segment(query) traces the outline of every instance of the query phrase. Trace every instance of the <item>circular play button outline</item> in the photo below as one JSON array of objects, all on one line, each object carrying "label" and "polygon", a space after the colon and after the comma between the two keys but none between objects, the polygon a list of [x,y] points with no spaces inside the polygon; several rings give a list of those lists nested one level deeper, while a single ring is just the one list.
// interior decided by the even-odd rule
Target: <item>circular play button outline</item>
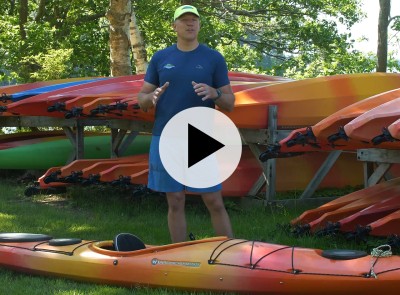
[{"label": "circular play button outline", "polygon": [[229,177],[236,169],[240,161],[242,149],[242,142],[240,134],[234,123],[224,114],[216,109],[205,107],[193,107],[180,112],[170,119],[163,129],[160,139],[159,150],[161,160],[164,167],[171,176],[180,183],[188,187],[197,188],[205,188],[212,187],[221,183]]}]

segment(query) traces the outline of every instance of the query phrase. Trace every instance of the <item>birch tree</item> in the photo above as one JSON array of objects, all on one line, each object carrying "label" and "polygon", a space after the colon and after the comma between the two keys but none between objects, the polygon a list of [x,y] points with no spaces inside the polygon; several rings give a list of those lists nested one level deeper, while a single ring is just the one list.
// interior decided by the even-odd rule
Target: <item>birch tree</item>
[{"label": "birch tree", "polygon": [[145,73],[145,72],[147,68],[147,56],[145,46],[137,21],[135,12],[132,9],[130,24],[130,40],[133,57],[134,64],[136,68],[136,72],[137,74],[141,73]]},{"label": "birch tree", "polygon": [[110,0],[110,5],[106,15],[110,25],[110,62],[111,76],[119,76],[132,74],[132,70],[130,58],[130,38],[129,27],[132,11],[132,7],[131,0]]}]

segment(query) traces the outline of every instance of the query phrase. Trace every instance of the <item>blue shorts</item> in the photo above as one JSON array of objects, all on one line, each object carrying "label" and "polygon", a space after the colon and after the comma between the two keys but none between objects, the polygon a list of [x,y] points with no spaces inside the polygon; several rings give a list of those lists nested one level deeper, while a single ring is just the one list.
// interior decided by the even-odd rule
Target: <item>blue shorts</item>
[{"label": "blue shorts", "polygon": [[149,162],[149,166],[148,187],[153,190],[159,192],[176,192],[185,191],[197,193],[208,193],[220,191],[222,188],[221,184],[212,187],[206,188],[198,188],[188,187],[180,183],[170,176],[164,167],[161,161],[159,150],[159,146],[160,136],[152,136],[152,139],[150,147]]}]

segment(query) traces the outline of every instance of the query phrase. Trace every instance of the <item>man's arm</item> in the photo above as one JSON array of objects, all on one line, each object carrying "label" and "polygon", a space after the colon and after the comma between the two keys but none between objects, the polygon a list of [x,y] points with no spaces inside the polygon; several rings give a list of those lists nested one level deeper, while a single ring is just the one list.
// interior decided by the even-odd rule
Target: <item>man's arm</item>
[{"label": "man's arm", "polygon": [[[221,96],[213,102],[221,109],[230,112],[234,110],[235,97],[232,88],[230,84],[228,84],[218,89],[221,91]],[[215,99],[218,96],[217,91],[215,88],[215,95],[211,98]]]}]

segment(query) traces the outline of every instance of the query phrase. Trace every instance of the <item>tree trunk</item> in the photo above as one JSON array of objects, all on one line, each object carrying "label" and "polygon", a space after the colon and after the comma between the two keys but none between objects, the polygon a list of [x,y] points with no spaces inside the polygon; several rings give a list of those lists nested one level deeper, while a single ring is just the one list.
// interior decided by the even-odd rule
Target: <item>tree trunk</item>
[{"label": "tree trunk", "polygon": [[37,14],[34,21],[39,22],[44,15],[45,11],[45,8],[46,0],[40,0],[39,5],[37,10]]},{"label": "tree trunk", "polygon": [[115,76],[132,75],[132,70],[130,55],[129,26],[129,22],[131,15],[131,0],[110,0],[110,5],[106,15],[110,23],[110,50],[111,72],[111,76]]},{"label": "tree trunk", "polygon": [[136,17],[134,11],[132,11],[132,15],[130,23],[130,39],[132,51],[133,56],[137,74],[144,73],[146,72],[147,66],[147,56],[143,40],[139,29],[137,24]]},{"label": "tree trunk", "polygon": [[390,0],[379,0],[380,8],[379,18],[378,25],[378,36],[377,59],[377,72],[386,72],[387,68],[388,41],[388,29],[391,4]]},{"label": "tree trunk", "polygon": [[26,38],[25,24],[27,23],[28,15],[28,0],[22,0],[20,1],[19,14],[19,23],[20,35],[22,40],[25,40]]},{"label": "tree trunk", "polygon": [[14,15],[15,7],[15,0],[10,0],[10,8],[9,15],[12,16]]}]

